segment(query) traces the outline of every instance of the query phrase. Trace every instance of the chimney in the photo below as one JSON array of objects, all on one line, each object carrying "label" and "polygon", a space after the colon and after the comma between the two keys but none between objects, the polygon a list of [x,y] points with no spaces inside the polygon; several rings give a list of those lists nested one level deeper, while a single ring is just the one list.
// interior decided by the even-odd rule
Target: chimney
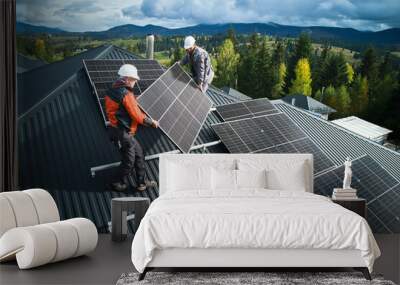
[{"label": "chimney", "polygon": [[146,36],[146,58],[149,59],[154,59],[154,35],[150,34]]},{"label": "chimney", "polygon": [[291,103],[291,105],[295,106],[295,103],[296,99],[294,98],[292,98]]}]

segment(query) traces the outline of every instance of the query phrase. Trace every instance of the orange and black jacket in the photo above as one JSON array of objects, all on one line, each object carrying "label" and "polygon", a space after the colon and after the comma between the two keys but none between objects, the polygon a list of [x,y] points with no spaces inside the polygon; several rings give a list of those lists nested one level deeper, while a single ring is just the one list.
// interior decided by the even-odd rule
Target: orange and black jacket
[{"label": "orange and black jacket", "polygon": [[136,133],[138,125],[142,125],[151,126],[153,122],[151,118],[147,117],[146,114],[141,111],[132,90],[128,85],[122,77],[115,82],[113,84],[105,98],[105,103],[106,113],[111,126],[116,127],[123,129],[132,134]]}]

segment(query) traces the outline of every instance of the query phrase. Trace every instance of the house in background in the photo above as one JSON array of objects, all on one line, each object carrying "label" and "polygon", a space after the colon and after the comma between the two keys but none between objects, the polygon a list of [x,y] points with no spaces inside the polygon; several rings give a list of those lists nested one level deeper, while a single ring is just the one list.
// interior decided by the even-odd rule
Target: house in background
[{"label": "house in background", "polygon": [[355,116],[349,116],[349,117],[338,119],[332,121],[333,123],[359,135],[371,140],[375,142],[380,144],[384,144],[387,140],[388,134],[392,132],[391,130],[385,128],[364,120]]},{"label": "house in background", "polygon": [[288,95],[282,98],[283,101],[291,105],[308,111],[326,120],[328,120],[329,115],[332,113],[336,112],[336,110],[320,102],[309,96],[308,96],[301,94],[296,94],[292,95]]}]

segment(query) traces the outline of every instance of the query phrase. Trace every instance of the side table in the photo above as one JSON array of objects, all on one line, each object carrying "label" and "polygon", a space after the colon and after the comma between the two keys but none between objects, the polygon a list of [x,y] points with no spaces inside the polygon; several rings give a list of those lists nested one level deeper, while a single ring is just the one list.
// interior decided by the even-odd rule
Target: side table
[{"label": "side table", "polygon": [[345,208],[354,212],[366,219],[367,213],[366,200],[361,198],[354,198],[356,199],[351,199],[347,200],[343,199],[342,200],[338,199],[332,199],[333,202],[340,205]]},{"label": "side table", "polygon": [[129,211],[134,211],[134,215],[135,229],[137,229],[148,208],[150,204],[150,199],[142,197],[122,197],[120,198],[113,198],[111,202],[112,236],[112,241],[122,241],[126,239],[128,230],[127,227],[127,215]]}]

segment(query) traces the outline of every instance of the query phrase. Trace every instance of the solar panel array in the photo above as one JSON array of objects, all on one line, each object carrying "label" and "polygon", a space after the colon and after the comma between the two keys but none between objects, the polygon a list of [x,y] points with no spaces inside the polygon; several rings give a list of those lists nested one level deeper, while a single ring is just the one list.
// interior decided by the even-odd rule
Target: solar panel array
[{"label": "solar panel array", "polygon": [[312,153],[314,157],[314,172],[317,173],[324,171],[334,166],[333,162],[311,141],[301,129],[294,124],[286,114],[275,112],[271,112],[274,110],[269,110],[272,114],[262,116],[230,121],[223,123],[211,125],[214,130],[231,153]]},{"label": "solar panel array", "polygon": [[248,118],[270,114],[277,113],[279,112],[271,103],[268,99],[264,98],[259,99],[251,100],[248,101],[229,104],[221,105],[216,106],[216,109],[220,116],[226,121]]},{"label": "solar panel array", "polygon": [[[400,185],[398,181],[369,156],[364,156],[352,161],[352,169],[353,173],[351,186],[357,190],[357,196],[367,199],[368,210],[367,219],[374,232],[400,232]],[[344,175],[344,166],[342,165],[322,174],[315,176],[314,183],[314,193],[331,196],[333,188],[338,188],[342,187]]]},{"label": "solar panel array", "polygon": [[164,132],[178,147],[183,152],[188,153],[198,134],[207,116],[212,105],[212,101],[201,91],[193,80],[182,68],[179,64],[175,64],[140,95],[138,99],[138,103],[147,114],[152,118],[159,121],[160,127]]},{"label": "solar panel array", "polygon": [[164,69],[156,60],[140,59],[129,60],[125,59],[118,60],[112,59],[114,60],[101,59],[103,60],[83,60],[86,71],[93,86],[104,118],[106,122],[104,99],[113,82],[118,78],[118,69],[124,64],[132,64],[136,66],[140,79],[135,86],[133,90],[135,95],[139,95],[145,91],[148,87],[164,73]]}]

